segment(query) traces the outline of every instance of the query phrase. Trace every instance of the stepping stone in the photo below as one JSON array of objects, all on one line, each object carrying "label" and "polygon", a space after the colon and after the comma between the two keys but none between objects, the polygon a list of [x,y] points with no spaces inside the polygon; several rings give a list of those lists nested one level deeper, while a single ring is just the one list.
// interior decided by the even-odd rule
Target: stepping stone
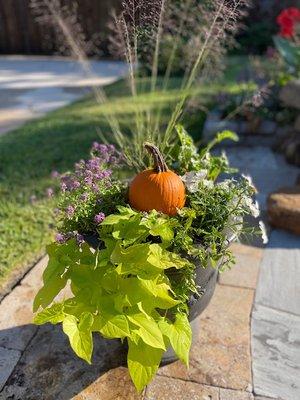
[{"label": "stepping stone", "polygon": [[199,318],[199,336],[191,350],[190,359],[190,366],[188,370],[180,361],[173,364],[160,368],[159,375],[197,382],[203,384],[244,391],[251,391],[252,386],[251,371],[250,342],[250,315],[253,299],[253,290],[218,285],[215,293],[209,306]]},{"label": "stepping stone", "polygon": [[219,389],[215,387],[212,387],[192,382],[160,376],[157,376],[151,384],[147,387],[146,391],[146,395],[143,400],[211,400],[219,400]]},{"label": "stepping stone", "polygon": [[293,233],[300,235],[300,186],[296,186],[292,187],[286,187],[279,189],[275,192],[270,194],[268,198],[268,212],[269,220],[272,226],[279,228],[284,229]]},{"label": "stepping stone", "polygon": [[262,258],[263,252],[261,248],[250,246],[238,243],[231,244],[231,249],[233,253],[236,258],[236,264],[229,270],[224,272],[219,275],[219,283],[223,285],[242,287],[253,289],[257,288],[256,287],[260,263]]},{"label": "stepping stone", "polygon": [[264,252],[264,256],[260,268],[260,275],[256,293],[256,304],[258,304],[295,314],[300,315],[300,237],[278,230],[274,230],[271,234],[268,244]]},{"label": "stepping stone", "polygon": [[253,367],[253,382],[255,394],[275,398],[280,398],[286,400],[293,400],[300,399],[300,349],[299,345],[300,341],[300,317],[268,308],[263,306],[257,305],[254,310],[252,317],[252,345]]},{"label": "stepping stone", "polygon": [[21,355],[20,351],[10,349],[6,349],[2,347],[0,347],[0,391],[1,391],[5,384],[7,380],[13,371]]}]

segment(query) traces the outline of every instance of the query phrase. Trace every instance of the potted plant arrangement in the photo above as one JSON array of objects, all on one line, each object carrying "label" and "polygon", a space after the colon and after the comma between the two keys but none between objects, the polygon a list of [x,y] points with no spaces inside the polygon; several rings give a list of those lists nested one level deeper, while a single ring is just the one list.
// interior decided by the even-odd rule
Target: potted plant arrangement
[{"label": "potted plant arrangement", "polygon": [[[164,156],[154,144],[145,142],[145,152],[149,152],[150,168],[140,171],[137,175],[126,166],[126,158],[112,145],[93,143],[90,160],[77,162],[74,172],[59,176],[61,190],[56,239],[47,249],[49,261],[43,275],[43,286],[34,299],[35,324],[61,324],[74,352],[88,363],[92,362],[93,334],[97,333],[108,339],[120,339],[128,348],[127,362],[130,375],[139,392],[152,380],[161,363],[173,361],[177,357],[188,366],[192,335],[191,322],[206,307],[213,293],[218,272],[230,267],[235,261],[228,244],[242,235],[253,231],[243,224],[243,217],[248,214],[258,215],[257,205],[252,200],[255,190],[249,179],[244,177],[224,179],[224,175],[233,173],[224,154],[217,156],[210,154],[211,147],[224,139],[237,139],[233,133],[226,131],[218,134],[214,141],[200,152],[182,126],[177,126],[178,140],[168,156],[169,166],[165,161]],[[56,301],[57,294],[69,284],[71,294],[62,301]]]},{"label": "potted plant arrangement", "polygon": [[[121,340],[128,352],[127,359],[128,370],[135,386],[139,392],[152,380],[160,365],[178,358],[188,366],[194,320],[204,310],[213,294],[218,272],[230,267],[235,261],[228,244],[243,234],[252,233],[253,229],[243,224],[243,217],[248,214],[258,215],[258,209],[252,198],[255,190],[250,180],[244,177],[226,176],[237,172],[230,168],[225,154],[218,156],[210,154],[212,147],[225,139],[237,140],[236,135],[228,131],[221,132],[205,148],[199,149],[180,123],[188,100],[195,95],[194,89],[217,65],[223,68],[225,49],[231,45],[248,2],[209,1],[209,2],[137,1],[122,1],[122,12],[113,19],[111,48],[128,63],[128,84],[133,100],[130,126],[123,126],[121,119],[109,110],[106,114],[107,125],[117,147],[104,140],[105,144],[93,143],[90,159],[78,161],[73,172],[55,175],[60,179],[61,194],[57,211],[57,232],[55,242],[47,247],[49,261],[43,275],[43,285],[34,300],[35,324],[61,324],[75,353],[88,363],[92,362],[93,334],[101,334],[104,338]],[[69,25],[75,18],[64,17],[65,8],[58,10],[49,10],[51,21],[67,20],[62,30],[69,43],[70,48],[87,70],[81,44],[82,35],[73,35]],[[178,90],[173,91],[171,78],[177,69],[183,41],[188,49]],[[99,88],[95,88],[95,98],[100,105],[107,103],[105,93]],[[165,121],[165,110],[160,96],[170,96],[170,114]],[[157,104],[150,102],[148,106],[139,98],[140,94],[149,95]],[[62,301],[57,296],[66,286],[69,293]],[[163,56],[168,59],[161,71]],[[172,40],[170,44],[165,41],[171,34]],[[170,49],[167,56],[164,42]]]}]

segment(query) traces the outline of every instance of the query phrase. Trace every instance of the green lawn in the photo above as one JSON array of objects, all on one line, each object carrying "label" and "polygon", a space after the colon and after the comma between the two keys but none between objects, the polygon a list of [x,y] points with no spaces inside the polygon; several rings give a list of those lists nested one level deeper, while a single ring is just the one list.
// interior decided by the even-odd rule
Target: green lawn
[{"label": "green lawn", "polygon": [[[166,93],[147,93],[147,82],[142,82],[145,91],[133,100],[129,94],[126,83],[122,80],[106,88],[108,99],[107,104],[99,105],[90,97],[54,112],[39,120],[28,123],[21,128],[0,137],[0,281],[9,276],[10,271],[21,268],[32,263],[44,252],[44,248],[51,238],[51,226],[53,219],[50,211],[55,201],[46,199],[45,191],[51,184],[50,173],[54,170],[61,172],[69,170],[78,159],[87,157],[92,141],[99,139],[98,135],[99,129],[109,138],[110,130],[105,118],[105,113],[112,112],[117,116],[122,128],[125,132],[132,123],[134,113],[137,103],[141,107],[154,110],[161,106],[163,110],[163,123],[166,122],[178,95],[179,79],[173,78]],[[236,84],[234,78],[242,63],[235,61],[231,62],[225,80],[217,84],[197,87],[192,90],[204,105],[210,107],[212,103],[212,97],[220,89],[232,92],[238,92],[244,89],[241,85]],[[202,125],[204,120],[203,113],[199,112],[199,116],[193,117],[192,121],[185,117],[186,128],[192,128],[194,137],[200,140]],[[34,202],[30,201],[33,195],[37,198]]]}]

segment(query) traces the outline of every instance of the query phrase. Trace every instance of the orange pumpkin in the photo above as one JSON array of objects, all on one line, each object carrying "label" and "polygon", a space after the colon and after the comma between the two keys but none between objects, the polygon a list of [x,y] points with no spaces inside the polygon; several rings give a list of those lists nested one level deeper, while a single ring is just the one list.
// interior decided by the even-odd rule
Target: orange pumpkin
[{"label": "orange pumpkin", "polygon": [[185,202],[185,187],[180,177],[175,173],[168,169],[163,157],[157,147],[149,143],[145,143],[145,147],[153,157],[154,161],[154,168],[145,170],[138,174],[131,183],[129,189],[129,202],[132,207],[139,211],[144,211],[148,212],[154,209],[158,211],[171,216],[176,215],[178,209],[184,208]]}]

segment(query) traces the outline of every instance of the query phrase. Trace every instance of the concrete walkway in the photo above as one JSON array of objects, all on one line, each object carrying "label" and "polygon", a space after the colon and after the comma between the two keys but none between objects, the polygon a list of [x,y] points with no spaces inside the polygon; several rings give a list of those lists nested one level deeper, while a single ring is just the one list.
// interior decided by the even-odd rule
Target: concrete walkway
[{"label": "concrete walkway", "polygon": [[[49,325],[40,327],[32,325],[32,300],[41,283],[41,276],[47,260],[43,260],[34,267],[11,293],[3,299],[0,305],[0,400],[20,399],[25,400],[187,400],[265,400],[269,399],[300,400],[300,314],[300,270],[300,238],[275,229],[271,233],[269,243],[266,248],[256,245],[234,244],[232,248],[238,263],[232,270],[220,275],[216,291],[209,306],[199,318],[200,332],[192,348],[189,371],[179,362],[160,368],[157,376],[141,396],[136,393],[124,365],[125,358],[118,341],[106,341],[97,336],[92,366],[88,365],[77,358],[68,346],[68,341],[60,326]],[[299,170],[291,167],[267,148],[259,147],[249,148],[233,147],[226,150],[233,165],[241,167],[242,172],[251,174],[260,192],[258,196],[264,209],[264,201],[269,191],[281,185],[293,184]]]},{"label": "concrete walkway", "polygon": [[120,62],[102,61],[93,61],[90,63],[91,75],[88,77],[79,64],[69,59],[59,58],[10,56],[12,57],[0,57],[0,135],[21,125],[26,121],[39,117],[47,112],[63,106],[81,97],[85,94],[89,92],[92,86],[96,85],[100,86],[108,84],[127,73],[127,68],[125,64]]}]

